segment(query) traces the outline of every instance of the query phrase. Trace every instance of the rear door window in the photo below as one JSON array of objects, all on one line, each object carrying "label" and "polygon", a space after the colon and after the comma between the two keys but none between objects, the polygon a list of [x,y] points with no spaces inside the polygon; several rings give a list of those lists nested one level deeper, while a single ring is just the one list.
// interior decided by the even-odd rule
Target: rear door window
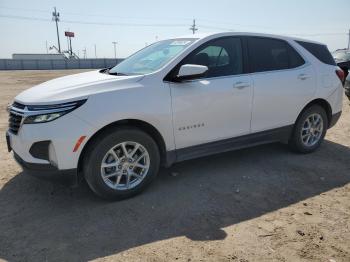
[{"label": "rear door window", "polygon": [[249,61],[251,65],[251,70],[254,72],[261,72],[279,70],[287,69],[291,68],[295,68],[304,64],[305,62],[301,56],[286,42],[282,40],[274,39],[270,38],[254,37],[249,37],[248,39]]}]

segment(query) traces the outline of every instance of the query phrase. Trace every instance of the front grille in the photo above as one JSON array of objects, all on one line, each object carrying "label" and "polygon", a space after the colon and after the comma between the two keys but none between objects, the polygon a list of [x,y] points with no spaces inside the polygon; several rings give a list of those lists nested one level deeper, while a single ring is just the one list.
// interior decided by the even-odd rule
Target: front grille
[{"label": "front grille", "polygon": [[23,110],[25,107],[26,106],[17,102],[14,102],[12,105],[12,107]]},{"label": "front grille", "polygon": [[13,133],[13,134],[17,134],[21,125],[23,114],[21,111],[25,109],[26,106],[17,102],[15,102],[10,106],[9,111],[9,131]]},{"label": "front grille", "polygon": [[17,134],[21,124],[22,118],[22,116],[14,113],[10,111],[9,118],[9,129],[13,134]]}]

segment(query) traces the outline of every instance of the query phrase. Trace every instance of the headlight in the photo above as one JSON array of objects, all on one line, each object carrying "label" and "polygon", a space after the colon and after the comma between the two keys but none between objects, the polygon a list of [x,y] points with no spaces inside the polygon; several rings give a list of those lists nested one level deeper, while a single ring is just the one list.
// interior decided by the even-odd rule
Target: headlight
[{"label": "headlight", "polygon": [[52,121],[67,113],[68,112],[61,112],[57,113],[47,114],[40,115],[30,116],[26,118],[25,117],[24,124],[41,123]]},{"label": "headlight", "polygon": [[66,103],[53,105],[27,106],[26,115],[23,122],[25,124],[27,124],[44,123],[52,121],[76,109],[82,105],[87,101],[85,100],[81,100],[79,101],[72,102]]}]

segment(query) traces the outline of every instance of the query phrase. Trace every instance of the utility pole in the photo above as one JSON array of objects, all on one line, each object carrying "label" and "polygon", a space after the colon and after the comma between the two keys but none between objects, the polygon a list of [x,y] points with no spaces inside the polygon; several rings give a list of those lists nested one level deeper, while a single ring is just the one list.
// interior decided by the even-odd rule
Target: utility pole
[{"label": "utility pole", "polygon": [[48,55],[48,43],[46,39],[46,52]]},{"label": "utility pole", "polygon": [[87,54],[86,47],[82,50],[84,59],[86,59],[87,58]]},{"label": "utility pole", "polygon": [[198,29],[197,27],[196,29],[196,21],[194,18],[192,26],[191,25],[190,29],[193,33],[194,35],[195,33]]},{"label": "utility pole", "polygon": [[70,49],[70,56],[74,55],[73,54],[72,47],[71,37],[69,37]]},{"label": "utility pole", "polygon": [[350,30],[349,28],[349,33],[348,46],[348,50],[350,50]]},{"label": "utility pole", "polygon": [[[69,38],[66,34],[66,33],[65,34],[67,39],[68,52],[69,51],[70,53],[70,47]],[[67,28],[65,32],[67,32],[71,31],[70,30],[70,28],[68,28],[68,30]]]},{"label": "utility pole", "polygon": [[116,48],[117,42],[113,41],[112,43],[114,46],[114,57],[116,60]]},{"label": "utility pole", "polygon": [[95,43],[94,48],[95,54],[95,58],[97,58],[96,45]]},{"label": "utility pole", "polygon": [[60,41],[59,36],[58,23],[60,18],[60,14],[56,11],[56,7],[54,7],[54,12],[51,14],[53,15],[52,20],[55,21],[56,25],[57,36],[58,42],[58,48],[60,54],[61,52]]}]

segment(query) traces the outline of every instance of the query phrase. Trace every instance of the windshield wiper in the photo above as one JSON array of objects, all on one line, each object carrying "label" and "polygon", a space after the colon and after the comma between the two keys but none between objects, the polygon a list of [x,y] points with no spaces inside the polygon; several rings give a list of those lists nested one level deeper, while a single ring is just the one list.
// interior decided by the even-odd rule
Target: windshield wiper
[{"label": "windshield wiper", "polygon": [[104,72],[110,75],[121,76],[126,76],[128,75],[124,73],[114,72],[110,72],[110,69],[108,69]]},{"label": "windshield wiper", "polygon": [[124,73],[114,72],[109,72],[108,70],[108,74],[110,75],[121,76],[126,76],[128,75]]},{"label": "windshield wiper", "polygon": [[107,69],[103,69],[98,72],[111,75],[120,76],[128,76],[128,74],[116,72],[111,72],[109,71],[113,68],[105,68]]}]

